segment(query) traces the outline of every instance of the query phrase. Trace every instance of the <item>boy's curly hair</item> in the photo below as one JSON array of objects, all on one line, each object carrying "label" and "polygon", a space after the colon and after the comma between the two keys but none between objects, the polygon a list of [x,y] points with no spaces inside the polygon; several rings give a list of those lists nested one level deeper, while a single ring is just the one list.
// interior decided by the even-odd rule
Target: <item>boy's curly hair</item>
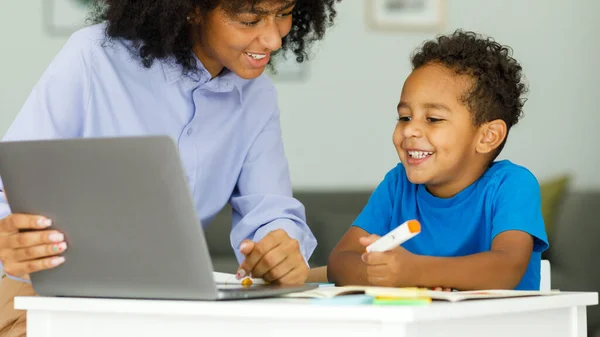
[{"label": "boy's curly hair", "polygon": [[[235,12],[243,8],[253,8],[263,2],[272,2],[291,3],[291,0],[94,0],[94,5],[90,17],[91,23],[107,22],[106,32],[109,38],[123,38],[134,42],[141,62],[146,67],[150,67],[154,60],[172,57],[183,67],[184,72],[193,72],[197,70],[195,59],[192,53],[192,45],[187,16],[198,8],[201,13],[207,13],[220,5],[226,11]],[[335,2],[340,0],[297,0],[293,13],[293,21],[291,31],[282,41],[282,50],[292,50],[298,62],[303,62],[308,56],[306,51],[312,43],[322,39],[327,28],[332,25],[336,14],[334,7]]]},{"label": "boy's curly hair", "polygon": [[[461,99],[472,113],[474,126],[479,126],[492,120],[501,119],[507,124],[507,136],[509,129],[519,121],[523,114],[522,109],[526,100],[523,96],[527,91],[526,85],[521,82],[522,76],[522,67],[512,56],[512,49],[496,42],[491,38],[485,38],[473,32],[465,32],[460,29],[447,36],[440,36],[436,39],[425,43],[412,57],[413,70],[430,63],[439,63],[453,70],[458,74],[465,74],[473,77],[473,84],[471,88]],[[497,150],[496,155],[500,153],[506,141],[506,137]]]}]

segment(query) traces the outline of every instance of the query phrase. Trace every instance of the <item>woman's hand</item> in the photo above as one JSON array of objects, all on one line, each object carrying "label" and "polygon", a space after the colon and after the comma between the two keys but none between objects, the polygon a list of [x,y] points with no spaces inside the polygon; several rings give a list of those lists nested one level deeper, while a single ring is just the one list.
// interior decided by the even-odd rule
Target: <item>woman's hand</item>
[{"label": "woman's hand", "polygon": [[[23,278],[28,278],[29,273],[56,267],[64,262],[64,257],[58,255],[65,251],[66,247],[63,234],[55,230],[43,230],[51,226],[51,221],[43,217],[23,214],[12,214],[0,220],[0,259],[4,266],[4,272],[8,275]],[[32,229],[36,231],[23,232],[19,232],[20,229]]]},{"label": "woman's hand", "polygon": [[265,281],[280,284],[301,284],[305,282],[308,275],[309,269],[301,253],[298,241],[289,237],[284,230],[279,229],[269,233],[261,240],[257,243],[249,240],[244,240],[240,246],[240,250],[246,257],[238,270],[237,275],[238,279],[249,276],[256,278],[263,278]]}]

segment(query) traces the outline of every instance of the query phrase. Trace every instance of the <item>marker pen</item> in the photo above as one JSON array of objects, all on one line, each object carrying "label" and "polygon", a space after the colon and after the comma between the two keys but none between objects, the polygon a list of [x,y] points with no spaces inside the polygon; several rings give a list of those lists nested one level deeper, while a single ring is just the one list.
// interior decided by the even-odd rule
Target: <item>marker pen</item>
[{"label": "marker pen", "polygon": [[416,220],[408,220],[399,226],[370,245],[366,247],[366,252],[382,252],[390,250],[400,245],[406,241],[419,234],[421,230],[421,224]]}]

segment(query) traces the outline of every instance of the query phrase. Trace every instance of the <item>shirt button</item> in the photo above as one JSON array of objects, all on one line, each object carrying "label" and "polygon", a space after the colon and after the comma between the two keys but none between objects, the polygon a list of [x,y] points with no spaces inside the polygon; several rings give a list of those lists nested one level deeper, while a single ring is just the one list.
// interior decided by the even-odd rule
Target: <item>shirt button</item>
[{"label": "shirt button", "polygon": [[193,133],[193,129],[191,128],[190,127],[187,131],[187,135],[189,136]]}]

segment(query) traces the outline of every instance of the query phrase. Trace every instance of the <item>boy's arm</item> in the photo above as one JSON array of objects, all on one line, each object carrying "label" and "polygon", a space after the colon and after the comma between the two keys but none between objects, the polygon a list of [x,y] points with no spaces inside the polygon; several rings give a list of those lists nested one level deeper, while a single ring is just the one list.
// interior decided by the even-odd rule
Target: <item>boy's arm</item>
[{"label": "boy's arm", "polygon": [[340,240],[329,256],[327,271],[328,280],[338,285],[368,285],[367,270],[367,266],[360,256],[365,252],[365,247],[360,242],[360,237],[367,237],[371,234],[377,234],[382,235],[389,232],[396,191],[402,188],[402,183],[398,177],[404,175],[402,166],[399,163],[396,167],[388,172],[383,180],[371,195],[367,204],[355,220],[353,224]]},{"label": "boy's arm", "polygon": [[367,265],[362,261],[361,256],[366,249],[359,242],[359,238],[369,236],[369,233],[358,227],[352,226],[343,236],[331,253],[329,257],[327,271],[328,280],[339,286],[350,285],[368,285],[367,270]]},{"label": "boy's arm", "polygon": [[[333,250],[329,257],[327,274],[329,281],[341,286],[346,285],[403,286],[416,286],[432,288],[436,287],[473,290],[480,289],[514,289],[521,279],[527,268],[533,247],[533,240],[530,234],[519,231],[508,231],[498,234],[494,240],[490,251],[461,257],[437,257],[412,254],[401,247],[385,253],[368,253],[367,264],[361,258],[365,248],[358,240],[362,237],[368,237],[369,233],[360,228],[353,226],[347,232]],[[375,275],[369,275],[370,270],[376,273],[380,266],[387,269],[389,278],[380,278]],[[395,261],[401,261],[394,267],[384,267],[388,260],[391,264]],[[378,281],[370,282],[369,279]]]},{"label": "boy's arm", "polygon": [[433,288],[438,286],[459,289],[473,290],[482,289],[513,289],[517,286],[527,269],[533,248],[533,239],[531,235],[525,232],[514,230],[499,233],[494,240],[490,251],[461,257],[436,257],[415,255],[415,268],[418,272],[415,281],[416,285]]}]

